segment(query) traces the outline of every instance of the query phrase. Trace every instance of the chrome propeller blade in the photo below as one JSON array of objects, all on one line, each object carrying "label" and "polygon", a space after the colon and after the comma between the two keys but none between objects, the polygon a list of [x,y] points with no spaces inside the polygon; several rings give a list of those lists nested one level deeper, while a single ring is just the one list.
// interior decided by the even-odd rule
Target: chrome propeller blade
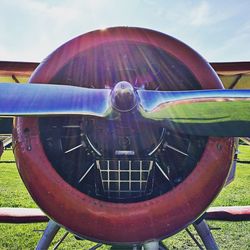
[{"label": "chrome propeller blade", "polygon": [[109,98],[111,90],[105,89],[92,89],[63,85],[41,84],[23,84],[1,83],[0,86],[0,117],[27,116],[44,116],[67,115],[88,115],[98,117],[105,117],[109,115],[110,109]]},{"label": "chrome propeller blade", "polygon": [[138,121],[148,122],[149,121],[154,122],[170,130],[185,134],[204,136],[233,136],[250,137],[250,90],[207,90],[185,91],[162,91],[134,90],[131,84],[124,82],[119,82],[113,90],[105,89],[92,89],[63,85],[41,84],[0,84],[0,117],[25,116],[44,116],[67,115],[78,115],[91,116],[109,119],[117,119],[117,110],[121,115],[132,111],[138,115]]},{"label": "chrome propeller blade", "polygon": [[250,135],[250,90],[208,90],[186,91],[176,91],[170,92],[137,90],[141,106],[140,113],[144,118],[161,124],[168,129],[186,134],[205,136],[240,136],[245,137]]}]

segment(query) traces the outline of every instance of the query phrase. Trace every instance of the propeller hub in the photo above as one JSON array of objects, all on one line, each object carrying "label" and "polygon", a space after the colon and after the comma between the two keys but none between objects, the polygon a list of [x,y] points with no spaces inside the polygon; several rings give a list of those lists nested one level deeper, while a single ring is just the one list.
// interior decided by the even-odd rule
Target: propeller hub
[{"label": "propeller hub", "polygon": [[132,110],[133,109],[137,106],[137,99],[136,95],[135,90],[132,85],[129,82],[123,81],[117,83],[111,93],[111,101],[112,107],[119,111],[123,112],[127,112]]}]

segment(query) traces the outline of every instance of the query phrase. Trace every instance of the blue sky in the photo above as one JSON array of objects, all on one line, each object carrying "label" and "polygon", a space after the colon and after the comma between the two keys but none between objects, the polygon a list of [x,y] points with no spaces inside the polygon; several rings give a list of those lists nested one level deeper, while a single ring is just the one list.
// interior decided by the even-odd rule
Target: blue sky
[{"label": "blue sky", "polygon": [[41,61],[49,54],[59,46],[70,39],[76,36],[95,29],[113,26],[136,26],[154,29],[171,35],[181,40],[191,46],[201,54],[209,61],[250,61],[250,20],[249,16],[250,6],[250,0],[235,1],[231,0],[200,0],[157,0],[65,0],[0,0],[0,60],[35,61]]}]

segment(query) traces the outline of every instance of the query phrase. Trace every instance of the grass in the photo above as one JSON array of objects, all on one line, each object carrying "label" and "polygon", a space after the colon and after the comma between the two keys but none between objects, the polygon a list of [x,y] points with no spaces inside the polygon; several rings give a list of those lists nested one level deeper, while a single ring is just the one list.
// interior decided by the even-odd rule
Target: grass
[{"label": "grass", "polygon": [[203,98],[200,102],[199,98],[197,101],[190,102],[184,101],[179,101],[167,103],[156,109],[148,114],[147,112],[143,113],[144,116],[156,120],[163,120],[168,119],[176,123],[184,124],[188,123],[193,124],[200,124],[219,123],[235,121],[249,121],[249,107],[250,101],[248,100],[240,101],[242,100],[228,101],[220,101],[220,98],[216,101],[206,100],[204,102]]},{"label": "grass", "polygon": [[[30,197],[23,184],[18,174],[15,164],[13,155],[11,150],[6,150],[1,159],[0,164],[0,207],[37,207]],[[37,223],[35,224],[23,224],[19,225],[7,224],[0,224],[0,250],[8,249],[34,249],[41,236],[40,230],[44,229],[47,225],[44,223]],[[209,221],[210,226],[219,229],[213,231],[214,236],[221,249],[234,249],[241,250],[250,249],[250,222],[219,222]],[[214,206],[237,205],[249,205],[250,203],[249,187],[250,181],[250,164],[243,164],[241,163],[237,165],[236,180],[224,189],[213,203]],[[190,238],[185,231],[182,231],[177,234],[163,241],[169,249],[198,249],[194,242]],[[73,235],[70,234],[59,248],[60,249],[88,249],[96,244],[87,240],[81,241],[76,240]],[[240,150],[239,159],[242,161],[249,161],[250,157],[250,147],[241,145]],[[58,234],[52,244],[53,246],[59,240],[66,231],[61,228]],[[100,249],[110,249],[109,245],[103,245]],[[190,229],[197,237],[197,235],[191,225]]]}]

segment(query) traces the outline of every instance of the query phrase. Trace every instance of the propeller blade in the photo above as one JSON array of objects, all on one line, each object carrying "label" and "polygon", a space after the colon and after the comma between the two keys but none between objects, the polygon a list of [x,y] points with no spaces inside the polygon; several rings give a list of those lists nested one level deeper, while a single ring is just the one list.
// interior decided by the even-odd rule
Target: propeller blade
[{"label": "propeller blade", "polygon": [[250,135],[250,90],[208,90],[186,91],[176,91],[172,92],[156,91],[137,90],[141,105],[140,114],[146,119],[157,122],[171,130],[186,134],[204,136],[238,136],[245,137]]},{"label": "propeller blade", "polygon": [[23,84],[1,83],[0,86],[0,117],[27,116],[44,116],[67,115],[88,115],[98,117],[104,117],[108,116],[111,109],[109,102],[111,90],[105,89],[92,89],[63,85],[41,84]]}]

